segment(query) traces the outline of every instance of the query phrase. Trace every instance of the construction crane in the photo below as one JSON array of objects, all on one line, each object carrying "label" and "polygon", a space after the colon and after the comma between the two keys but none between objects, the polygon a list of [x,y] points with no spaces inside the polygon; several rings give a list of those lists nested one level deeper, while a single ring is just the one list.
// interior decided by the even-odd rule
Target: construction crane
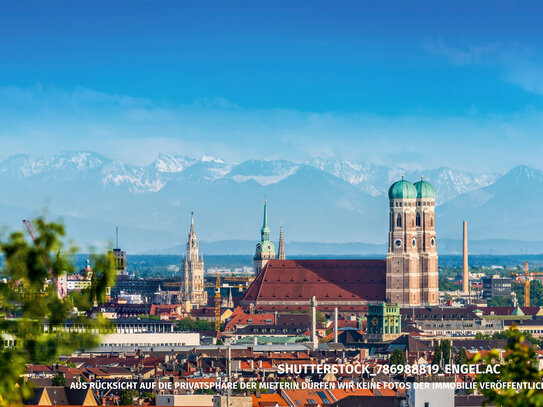
[{"label": "construction crane", "polygon": [[[528,263],[527,261],[525,262],[524,273],[525,278],[524,283],[524,306],[528,307],[529,305],[530,307],[530,298],[531,280],[535,277],[543,276],[543,272],[530,272],[529,270]],[[512,276],[518,276],[518,274],[516,273],[512,273]]]},{"label": "construction crane", "polygon": [[[220,288],[230,288],[237,287],[241,288],[245,286],[240,285],[234,286],[226,284],[221,286],[221,281],[219,273],[217,273],[215,283],[206,282],[202,284],[205,288],[210,288],[214,287],[215,295],[215,302],[214,306],[215,316],[215,331],[220,332],[221,319],[221,315],[220,311],[221,307],[221,301]],[[163,284],[166,287],[181,287],[193,285],[189,282],[168,282]]]},{"label": "construction crane", "polygon": [[[42,259],[45,265],[53,283],[55,287],[59,298],[65,298],[67,294],[63,286],[59,284],[58,279],[54,276],[50,262],[45,253],[42,252]],[[35,230],[32,224],[29,220],[22,220],[23,223],[27,229],[34,243],[39,250],[40,248],[39,244],[36,236]]]}]

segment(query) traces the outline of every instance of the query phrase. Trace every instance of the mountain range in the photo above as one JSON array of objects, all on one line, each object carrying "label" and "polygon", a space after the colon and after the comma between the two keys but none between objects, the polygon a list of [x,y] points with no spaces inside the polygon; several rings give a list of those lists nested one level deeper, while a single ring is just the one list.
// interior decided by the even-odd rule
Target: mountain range
[{"label": "mountain range", "polygon": [[[267,196],[270,227],[277,241],[280,221],[284,226],[286,243],[310,254],[330,250],[329,254],[353,251],[383,253],[388,229],[388,187],[402,176],[414,182],[422,175],[436,188],[438,238],[457,239],[461,236],[461,222],[468,219],[470,238],[481,242],[499,239],[518,242],[496,248],[497,252],[511,248],[539,251],[540,232],[543,220],[539,214],[539,202],[543,196],[543,173],[536,169],[519,166],[502,175],[494,173],[475,173],[445,167],[412,171],[396,166],[387,166],[341,160],[319,159],[303,162],[251,160],[232,164],[218,158],[160,154],[151,164],[144,166],[132,165],[91,152],[69,151],[45,157],[14,155],[0,163],[0,224],[12,228],[21,228],[21,219],[35,216],[45,207],[52,218],[62,217],[70,234],[81,247],[111,245],[115,226],[120,226],[120,245],[132,253],[159,253],[184,244],[190,223],[190,213],[194,211],[197,231],[203,247],[235,251],[247,245],[235,246],[234,242],[256,242],[261,228],[263,200]],[[451,251],[456,251],[456,244],[450,244]],[[211,242],[231,242],[220,245]]]}]

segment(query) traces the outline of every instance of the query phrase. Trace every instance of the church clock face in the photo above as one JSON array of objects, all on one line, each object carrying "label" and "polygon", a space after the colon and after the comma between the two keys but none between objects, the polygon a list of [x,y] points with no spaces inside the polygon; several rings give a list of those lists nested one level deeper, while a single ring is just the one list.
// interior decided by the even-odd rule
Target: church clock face
[{"label": "church clock face", "polygon": [[400,239],[396,239],[394,242],[394,246],[399,248],[400,247],[402,246],[402,240]]},{"label": "church clock face", "polygon": [[378,324],[378,319],[379,318],[376,317],[372,318],[371,322],[373,326],[377,326]]},{"label": "church clock face", "polygon": [[256,247],[259,252],[261,249],[261,245],[259,244],[258,243]]}]

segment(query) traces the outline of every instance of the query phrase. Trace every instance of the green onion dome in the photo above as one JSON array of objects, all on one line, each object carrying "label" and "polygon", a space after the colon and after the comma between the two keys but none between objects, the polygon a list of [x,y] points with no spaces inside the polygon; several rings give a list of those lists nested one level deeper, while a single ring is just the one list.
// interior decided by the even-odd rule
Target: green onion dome
[{"label": "green onion dome", "polygon": [[417,190],[414,185],[407,181],[402,178],[402,180],[395,182],[390,188],[388,192],[389,199],[417,199]]},{"label": "green onion dome", "polygon": [[416,188],[417,194],[417,199],[435,199],[435,191],[432,185],[421,178],[421,180],[415,183],[414,186]]}]

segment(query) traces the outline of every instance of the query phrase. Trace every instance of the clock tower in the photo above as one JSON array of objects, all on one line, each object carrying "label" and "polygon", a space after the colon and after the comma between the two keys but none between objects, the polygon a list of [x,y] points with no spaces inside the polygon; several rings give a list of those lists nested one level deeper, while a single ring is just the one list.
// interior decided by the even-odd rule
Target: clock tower
[{"label": "clock tower", "polygon": [[254,259],[254,268],[255,276],[259,274],[270,259],[275,259],[275,248],[273,244],[270,239],[270,230],[267,223],[267,203],[265,200],[264,207],[263,225],[261,229],[261,239],[257,244]]},{"label": "clock tower", "polygon": [[435,193],[433,187],[428,183],[422,180],[414,184],[402,179],[391,186],[389,190],[389,230],[386,277],[386,295],[387,303],[403,306],[410,306],[435,305],[439,303],[438,288],[436,241],[435,232]]}]

